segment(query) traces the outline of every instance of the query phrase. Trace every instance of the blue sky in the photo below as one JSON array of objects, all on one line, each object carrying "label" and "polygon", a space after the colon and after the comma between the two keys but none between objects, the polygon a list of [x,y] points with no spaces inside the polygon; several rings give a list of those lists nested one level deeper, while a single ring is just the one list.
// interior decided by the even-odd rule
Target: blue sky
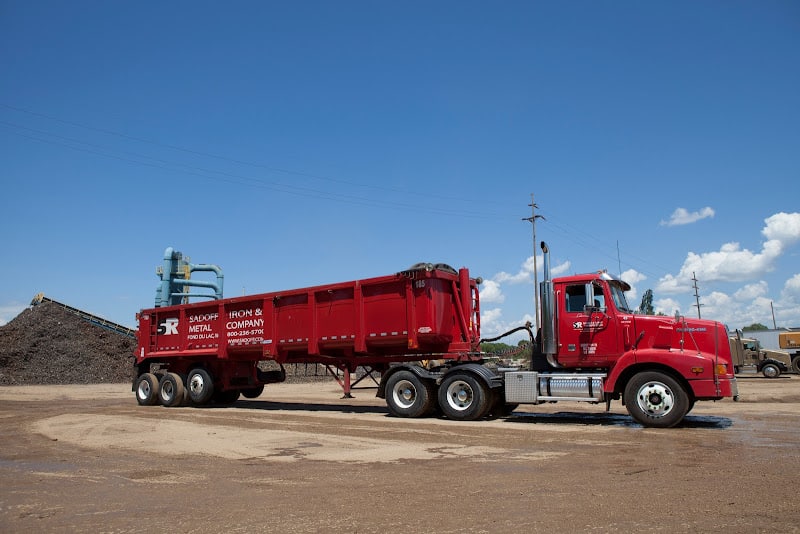
[{"label": "blue sky", "polygon": [[486,280],[482,290],[483,334],[488,337],[533,317],[532,250],[530,194],[538,205],[537,237],[550,243],[554,271],[563,275],[606,268],[633,284],[630,303],[636,307],[649,287],[659,311],[696,315],[692,273],[697,277],[703,315],[739,328],[757,321],[772,327],[772,304],[778,326],[800,326],[800,172],[800,4],[790,1],[592,2],[150,2],[0,2],[0,251],[0,325],[12,319],[38,292],[133,327],[137,310],[154,304],[157,267],[168,245],[197,262],[222,266],[227,297],[391,274],[423,260],[466,267]]}]

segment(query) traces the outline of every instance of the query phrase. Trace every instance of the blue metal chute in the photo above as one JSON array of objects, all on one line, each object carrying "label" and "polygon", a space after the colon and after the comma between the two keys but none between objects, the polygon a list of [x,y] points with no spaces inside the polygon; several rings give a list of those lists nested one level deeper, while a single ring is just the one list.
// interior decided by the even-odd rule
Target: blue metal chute
[{"label": "blue metal chute", "polygon": [[[155,307],[162,307],[188,303],[189,298],[207,298],[216,300],[223,298],[223,284],[224,278],[221,268],[215,265],[207,264],[192,264],[185,260],[182,253],[175,251],[172,247],[168,247],[165,252],[162,266],[157,269],[157,275],[161,278],[161,283],[157,289]],[[216,276],[216,282],[192,280],[190,274],[194,272],[214,272]],[[214,293],[192,293],[187,290],[191,287],[195,287],[212,289]]]}]

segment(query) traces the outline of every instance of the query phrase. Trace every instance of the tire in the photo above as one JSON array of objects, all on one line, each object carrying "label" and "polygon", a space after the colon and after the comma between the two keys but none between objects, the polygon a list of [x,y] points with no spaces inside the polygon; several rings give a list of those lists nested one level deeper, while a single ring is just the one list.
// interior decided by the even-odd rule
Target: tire
[{"label": "tire", "polygon": [[800,356],[794,356],[792,359],[792,370],[796,373],[800,374]]},{"label": "tire", "polygon": [[157,404],[159,400],[159,380],[153,373],[144,373],[138,377],[135,386],[136,397],[139,405],[146,406],[151,406]]},{"label": "tire", "polygon": [[485,416],[491,407],[491,393],[486,385],[473,375],[461,372],[455,372],[445,377],[440,386],[438,396],[438,402],[443,414],[449,419],[467,421],[476,420]]},{"label": "tire", "polygon": [[230,389],[232,390],[215,391],[212,397],[212,401],[216,404],[223,405],[230,405],[234,403],[239,399],[240,395],[240,391],[237,389]]},{"label": "tire", "polygon": [[171,407],[180,406],[184,400],[185,390],[181,377],[175,373],[169,372],[162,376],[159,386],[159,398],[162,405],[166,407]]},{"label": "tire", "polygon": [[627,410],[634,420],[646,427],[663,428],[673,427],[681,421],[688,411],[691,403],[689,396],[682,386],[673,378],[661,372],[652,371],[637,374],[632,377],[625,388],[624,399]]},{"label": "tire", "polygon": [[778,378],[781,374],[781,370],[776,364],[772,363],[767,363],[761,367],[761,371],[764,377],[769,378]]},{"label": "tire", "polygon": [[411,371],[401,370],[392,375],[386,383],[386,403],[390,413],[398,417],[421,417],[429,414],[434,406],[435,396],[434,385],[429,381],[421,378]]},{"label": "tire", "polygon": [[186,382],[186,388],[189,399],[193,404],[200,405],[207,404],[211,399],[214,392],[213,380],[210,375],[205,369],[199,368],[195,368],[188,374]]},{"label": "tire", "polygon": [[504,391],[501,389],[494,392],[492,406],[490,412],[492,417],[496,418],[499,417],[506,417],[511,415],[513,411],[519,407],[519,403],[513,403],[507,404],[505,401]]},{"label": "tire", "polygon": [[262,394],[264,389],[264,385],[259,385],[261,386],[251,388],[241,389],[241,393],[245,398],[252,399],[258,398]]}]

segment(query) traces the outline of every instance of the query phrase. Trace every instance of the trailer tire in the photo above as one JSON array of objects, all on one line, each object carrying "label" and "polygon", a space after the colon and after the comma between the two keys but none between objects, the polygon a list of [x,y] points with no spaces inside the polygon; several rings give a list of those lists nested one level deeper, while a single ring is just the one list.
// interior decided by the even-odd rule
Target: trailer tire
[{"label": "trailer tire", "polygon": [[135,387],[136,396],[138,404],[144,406],[151,406],[157,404],[159,400],[159,379],[152,373],[144,373],[138,377]]},{"label": "trailer tire", "polygon": [[183,402],[185,394],[185,389],[181,378],[177,373],[168,372],[162,376],[159,386],[159,396],[161,404],[166,407],[171,407],[180,406]]},{"label": "trailer tire", "polygon": [[669,428],[678,424],[688,412],[690,405],[690,400],[689,396],[682,386],[672,377],[661,372],[653,371],[635,374],[625,387],[624,400],[627,410],[634,420],[646,427]]},{"label": "trailer tire", "polygon": [[245,398],[252,399],[258,398],[262,394],[264,390],[264,384],[256,387],[250,388],[245,388],[241,389],[241,393]]},{"label": "trailer tire", "polygon": [[206,404],[211,400],[214,390],[213,381],[209,373],[204,368],[195,368],[189,372],[186,382],[186,388],[189,399],[193,404],[200,405]]},{"label": "trailer tire", "polygon": [[386,403],[390,412],[397,417],[409,417],[413,418],[425,416],[431,412],[434,405],[435,397],[434,385],[429,381],[421,378],[411,371],[401,370],[392,375],[386,383]]},{"label": "trailer tire", "polygon": [[213,395],[212,400],[215,404],[224,405],[230,405],[234,403],[239,399],[240,395],[240,390],[236,389],[228,389],[230,390],[219,391],[215,391]]},{"label": "trailer tire", "polygon": [[791,362],[792,366],[792,370],[796,373],[800,374],[800,356],[794,356]]},{"label": "trailer tire", "polygon": [[781,371],[778,365],[770,362],[763,365],[761,369],[761,372],[765,378],[776,378],[781,375]]},{"label": "trailer tire", "polygon": [[460,372],[455,372],[445,377],[440,386],[438,396],[439,405],[444,415],[449,419],[467,421],[476,420],[485,416],[491,407],[491,392],[483,382],[471,374]]}]

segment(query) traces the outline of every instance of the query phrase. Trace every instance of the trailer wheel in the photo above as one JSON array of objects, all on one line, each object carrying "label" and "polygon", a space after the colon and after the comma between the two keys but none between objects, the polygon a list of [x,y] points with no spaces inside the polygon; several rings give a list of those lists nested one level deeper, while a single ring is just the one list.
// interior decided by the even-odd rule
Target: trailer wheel
[{"label": "trailer wheel", "polygon": [[800,374],[800,356],[794,356],[792,359],[792,370],[796,373]]},{"label": "trailer wheel", "polygon": [[169,372],[163,375],[159,385],[159,395],[162,406],[171,407],[178,406],[183,402],[185,391],[181,377],[175,373]]},{"label": "trailer wheel", "polygon": [[780,376],[781,372],[780,368],[776,364],[772,363],[767,363],[761,367],[761,371],[764,377],[769,378],[776,378]]},{"label": "trailer wheel", "polygon": [[194,368],[188,375],[186,383],[186,387],[190,401],[198,405],[202,405],[209,402],[214,392],[213,381],[210,375],[205,369],[199,368]]},{"label": "trailer wheel", "polygon": [[250,388],[241,389],[241,393],[245,398],[252,399],[258,398],[263,392],[264,389],[264,385],[259,385],[261,386]]},{"label": "trailer wheel", "polygon": [[447,418],[455,420],[476,420],[485,416],[491,407],[489,390],[480,380],[469,374],[458,372],[445,377],[440,386],[438,397],[439,404],[442,411]]},{"label": "trailer wheel", "polygon": [[639,423],[646,427],[667,428],[674,426],[680,422],[689,410],[690,402],[689,396],[680,384],[673,378],[663,373],[654,371],[652,372],[645,372],[634,375],[625,388],[624,401],[629,414]]},{"label": "trailer wheel", "polygon": [[386,384],[387,393],[386,398],[387,407],[392,414],[398,417],[421,417],[430,413],[433,407],[435,397],[433,384],[429,381],[422,379],[411,371],[403,370],[391,375]]},{"label": "trailer wheel", "polygon": [[137,378],[135,389],[138,404],[144,406],[151,406],[157,404],[159,399],[159,380],[153,373],[144,373]]}]

